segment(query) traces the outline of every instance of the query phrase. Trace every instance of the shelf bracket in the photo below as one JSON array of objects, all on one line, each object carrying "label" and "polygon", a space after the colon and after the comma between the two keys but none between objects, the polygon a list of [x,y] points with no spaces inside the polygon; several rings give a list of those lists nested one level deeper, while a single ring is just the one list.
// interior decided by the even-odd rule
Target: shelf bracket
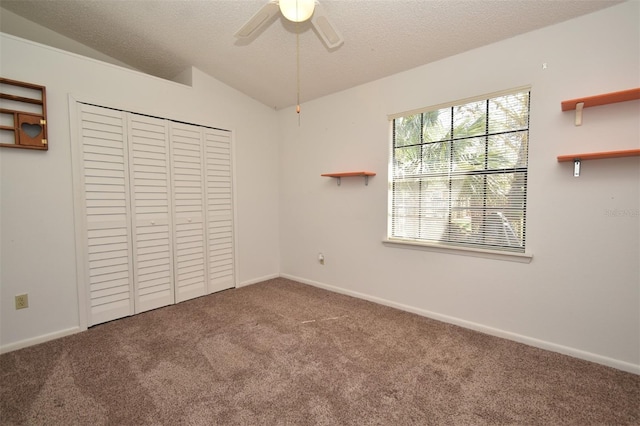
[{"label": "shelf bracket", "polygon": [[573,176],[575,177],[579,177],[580,175],[581,160],[578,158],[576,159],[574,159],[574,172]]},{"label": "shelf bracket", "polygon": [[[365,185],[368,186],[369,177],[368,175],[364,175],[364,177]],[[337,185],[340,186],[341,184],[341,177],[337,176],[339,177],[336,177],[337,181]]]},{"label": "shelf bracket", "polygon": [[[368,185],[369,176],[366,175],[364,176],[365,184],[367,187]],[[336,177],[337,181],[337,185],[340,186],[341,184],[341,177]]]},{"label": "shelf bracket", "polygon": [[575,121],[575,126],[581,126],[582,124],[583,111],[584,107],[584,102],[577,102],[575,110],[576,110]]}]

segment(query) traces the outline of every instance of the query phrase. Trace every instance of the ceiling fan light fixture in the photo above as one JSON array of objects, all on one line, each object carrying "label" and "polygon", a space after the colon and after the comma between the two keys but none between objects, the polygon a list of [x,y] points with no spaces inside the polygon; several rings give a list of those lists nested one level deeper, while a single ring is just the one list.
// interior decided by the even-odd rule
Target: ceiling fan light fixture
[{"label": "ceiling fan light fixture", "polygon": [[308,20],[313,14],[315,6],[315,0],[279,0],[279,4],[280,10],[284,17],[289,20],[295,22],[302,22]]}]

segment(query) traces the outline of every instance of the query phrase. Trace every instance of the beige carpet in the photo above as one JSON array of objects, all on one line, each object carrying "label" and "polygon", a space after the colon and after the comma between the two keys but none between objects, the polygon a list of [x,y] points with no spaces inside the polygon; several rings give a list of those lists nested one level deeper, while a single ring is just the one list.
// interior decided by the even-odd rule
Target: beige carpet
[{"label": "beige carpet", "polygon": [[230,290],[91,328],[89,331],[0,356],[0,425],[30,424],[37,425],[370,425],[640,425],[640,376],[486,335],[283,279],[277,279],[247,287]]}]

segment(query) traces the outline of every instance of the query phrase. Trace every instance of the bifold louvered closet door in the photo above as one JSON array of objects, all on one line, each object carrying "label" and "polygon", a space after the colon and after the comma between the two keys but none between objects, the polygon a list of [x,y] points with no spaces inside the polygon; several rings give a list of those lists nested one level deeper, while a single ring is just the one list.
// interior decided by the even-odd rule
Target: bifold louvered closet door
[{"label": "bifold louvered closet door", "polygon": [[176,269],[176,296],[178,302],[205,294],[207,287],[205,265],[206,253],[205,230],[202,133],[200,127],[179,123],[172,123],[171,135],[173,188],[176,223],[175,227],[176,245],[175,265]]},{"label": "bifold louvered closet door", "polygon": [[134,267],[135,312],[141,312],[174,303],[173,274],[173,255],[171,203],[168,132],[168,125],[166,120],[127,113],[128,127],[132,235]]},{"label": "bifold louvered closet door", "polygon": [[223,290],[235,286],[233,268],[233,211],[230,134],[226,131],[206,128],[204,132],[205,160],[205,176],[207,200],[206,210],[208,242],[208,255],[209,291],[213,292]]},{"label": "bifold louvered closet door", "polygon": [[230,132],[78,103],[80,145],[75,167],[79,169],[83,225],[81,233],[84,273],[87,291],[89,326],[222,290],[235,286],[233,259],[233,216]]},{"label": "bifold louvered closet door", "polygon": [[133,278],[130,205],[126,115],[122,112],[85,105],[80,105],[80,128],[80,155],[84,205],[84,267],[84,277],[89,295],[89,326],[134,313],[133,292]]}]

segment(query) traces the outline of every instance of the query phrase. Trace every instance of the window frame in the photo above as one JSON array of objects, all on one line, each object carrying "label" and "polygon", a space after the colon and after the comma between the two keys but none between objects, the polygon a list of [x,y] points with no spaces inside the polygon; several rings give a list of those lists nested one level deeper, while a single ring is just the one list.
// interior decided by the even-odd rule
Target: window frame
[{"label": "window frame", "polygon": [[[461,255],[529,263],[532,259],[533,255],[529,252],[526,243],[523,247],[523,251],[501,250],[479,245],[474,247],[470,245],[461,245],[454,242],[442,242],[401,237],[392,235],[393,230],[394,184],[396,177],[394,150],[396,146],[394,138],[394,119],[445,109],[453,108],[480,101],[484,102],[493,98],[525,92],[529,92],[527,136],[530,135],[531,101],[531,86],[527,85],[504,90],[417,109],[388,115],[389,125],[389,158],[387,218],[387,235],[383,240],[383,244],[393,247],[433,251],[441,253],[457,254]],[[528,188],[529,165],[527,160],[525,169],[527,185]],[[526,224],[526,203],[527,197],[525,192],[524,198],[525,206],[523,210]],[[488,128],[483,136],[491,137]],[[531,142],[529,137],[527,143]]]}]

